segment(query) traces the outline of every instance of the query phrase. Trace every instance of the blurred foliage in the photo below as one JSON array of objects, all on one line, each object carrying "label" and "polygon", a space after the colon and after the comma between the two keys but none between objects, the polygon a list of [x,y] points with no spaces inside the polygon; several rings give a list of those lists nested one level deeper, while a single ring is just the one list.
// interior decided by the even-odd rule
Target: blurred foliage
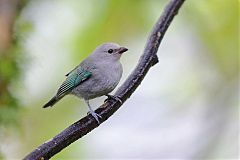
[{"label": "blurred foliage", "polygon": [[[87,20],[71,37],[69,44],[72,49],[73,64],[77,64],[91,52],[94,47],[106,41],[129,42],[136,39],[137,35],[142,34],[148,34],[153,24],[152,19],[152,9],[149,5],[158,4],[155,8],[158,16],[162,10],[158,9],[163,6],[159,5],[160,2],[141,0],[103,0],[100,4],[98,0],[85,1],[90,4],[91,10]],[[239,28],[238,23],[238,6],[237,1],[222,0],[200,1],[193,1],[187,0],[180,12],[177,19],[182,15],[191,22],[185,24],[192,24],[203,44],[208,50],[208,55],[226,80],[238,78],[238,40],[237,33]],[[20,15],[21,8],[26,5],[29,1],[22,1],[17,13],[11,47],[6,51],[0,53],[0,125],[18,124],[16,122],[20,120],[19,114],[20,108],[20,102],[15,95],[16,85],[25,71],[20,69],[22,66],[27,65],[26,56],[21,45],[24,43],[24,38],[33,28],[32,24],[23,20]],[[24,144],[25,150],[29,151],[70,124],[76,117],[70,113],[77,111],[70,112],[66,106],[70,104],[65,102],[60,102],[58,110],[53,110],[47,113],[45,112],[43,117],[38,115],[41,109],[39,103],[43,101],[39,97],[39,101],[29,103],[37,108],[28,108],[22,123],[26,130],[25,137],[21,137]],[[61,159],[69,157],[75,153],[78,159],[80,154],[84,156],[78,145],[73,143],[73,147],[69,147],[66,151],[62,152],[54,158]],[[65,1],[65,3],[69,3],[73,2],[76,6],[81,6],[84,1]],[[224,82],[216,85],[220,89]],[[43,2],[41,0],[37,1],[30,1],[33,3]],[[40,14],[35,11],[31,14]],[[42,128],[45,128],[43,132]]]},{"label": "blurred foliage", "polygon": [[[5,125],[12,124],[18,124],[15,122],[19,119],[18,114],[20,105],[19,104],[14,92],[19,80],[20,80],[22,69],[21,71],[21,66],[25,64],[24,59],[24,54],[20,43],[21,39],[20,37],[26,33],[29,29],[25,28],[29,28],[30,24],[26,25],[28,23],[22,22],[18,24],[18,28],[14,32],[12,43],[10,48],[4,51],[4,53],[0,54],[0,94],[1,92],[0,101],[0,125],[3,124],[7,124]],[[17,34],[20,33],[22,34]]]},{"label": "blurred foliage", "polygon": [[11,54],[1,54],[0,63],[0,94],[1,92],[0,99],[0,125],[3,124],[11,123],[16,121],[17,117],[17,115],[16,115],[18,107],[16,99],[14,96],[14,94],[10,91],[10,87],[13,82],[18,79],[19,73],[19,72],[16,61],[16,55],[15,53],[14,55],[12,51],[9,51]]},{"label": "blurred foliage", "polygon": [[203,44],[209,49],[209,53],[212,57],[211,59],[219,69],[219,70],[224,76],[227,80],[238,77],[238,68],[239,54],[238,47],[239,43],[238,36],[239,25],[238,18],[238,4],[237,0],[212,0],[210,1],[191,1],[186,3],[188,11],[186,15],[190,20],[192,24],[194,24],[195,29],[199,34],[200,39],[201,37]]},{"label": "blurred foliage", "polygon": [[[91,15],[89,17],[88,22],[75,33],[78,33],[73,36],[73,46],[74,50],[73,51],[74,55],[77,60],[85,58],[87,54],[91,52],[93,48],[101,43],[109,41],[116,41],[120,42],[126,40],[126,37],[130,37],[136,34],[142,33],[151,23],[149,23],[150,12],[148,12],[146,7],[149,1],[139,0],[130,0],[132,1],[126,0],[106,0],[101,2],[103,3],[99,3],[95,0],[90,2],[92,7],[93,7]],[[100,5],[96,5],[97,2]]]},{"label": "blurred foliage", "polygon": [[[0,7],[1,11],[0,13],[1,23],[0,29],[2,34],[0,37],[3,40],[0,42],[4,43],[0,48],[0,132],[2,132],[2,126],[17,126],[21,123],[19,123],[20,116],[19,112],[21,107],[15,93],[16,85],[20,79],[22,72],[20,68],[20,63],[23,63],[23,54],[18,33],[24,34],[23,30],[18,30],[20,29],[14,27],[22,9],[26,4],[28,0],[23,0],[21,1],[9,1],[3,5],[4,1],[1,1],[2,7]],[[3,158],[0,152],[0,159],[4,159]],[[8,7],[6,11],[4,7]]]},{"label": "blurred foliage", "polygon": [[[20,29],[13,27],[16,25],[14,25],[19,16],[22,9],[27,3],[27,0],[22,0],[24,1],[9,2],[9,4],[5,4],[5,6],[9,5],[8,8],[13,10],[9,13],[13,14],[7,18],[9,18],[8,20],[5,16],[7,22],[9,23],[7,30],[11,31],[10,32],[9,37],[10,41],[7,48],[1,48],[0,51],[0,125],[7,125],[12,124],[16,125],[19,118],[19,112],[20,106],[17,99],[15,95],[15,89],[14,87],[19,80],[21,74],[20,63],[23,63],[23,58],[24,53],[22,52],[22,48],[20,44],[20,39],[18,35],[18,33],[24,34],[23,30],[18,30]],[[1,32],[5,32],[5,30],[1,30]]]}]

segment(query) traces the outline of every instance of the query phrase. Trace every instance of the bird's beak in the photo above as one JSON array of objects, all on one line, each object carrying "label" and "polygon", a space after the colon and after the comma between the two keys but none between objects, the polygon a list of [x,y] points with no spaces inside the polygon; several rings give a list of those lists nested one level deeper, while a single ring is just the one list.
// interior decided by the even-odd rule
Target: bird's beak
[{"label": "bird's beak", "polygon": [[128,49],[124,47],[121,47],[118,49],[118,53],[121,54],[127,51],[128,51]]}]

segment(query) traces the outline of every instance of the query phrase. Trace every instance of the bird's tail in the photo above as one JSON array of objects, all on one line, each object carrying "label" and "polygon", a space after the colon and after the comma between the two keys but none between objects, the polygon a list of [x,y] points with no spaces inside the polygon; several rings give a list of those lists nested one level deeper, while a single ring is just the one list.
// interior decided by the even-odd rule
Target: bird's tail
[{"label": "bird's tail", "polygon": [[57,98],[59,97],[54,96],[51,100],[44,105],[43,108],[51,107],[61,99],[62,98]]}]

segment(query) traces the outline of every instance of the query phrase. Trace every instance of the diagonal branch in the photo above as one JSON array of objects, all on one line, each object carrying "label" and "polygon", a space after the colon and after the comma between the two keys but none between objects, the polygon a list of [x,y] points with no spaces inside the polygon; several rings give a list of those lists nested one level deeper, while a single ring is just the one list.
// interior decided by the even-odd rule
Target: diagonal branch
[{"label": "diagonal branch", "polygon": [[[178,11],[185,0],[171,0],[165,9],[163,13],[155,25],[149,37],[147,42],[143,53],[135,69],[119,89],[117,90],[116,95],[120,97],[124,103],[132,94],[140,84],[150,68],[157,63],[158,63],[158,59],[156,54],[159,46],[164,36],[164,35],[168,28],[174,17],[178,12]],[[90,114],[71,125],[60,133],[50,140],[44,143],[29,154],[23,159],[30,160],[48,159],[50,158],[72,143],[85,135],[90,132],[95,128],[99,126],[95,119],[94,119]],[[95,112],[103,118],[100,119],[101,123],[105,121],[117,111],[122,105],[120,102],[112,100],[113,101],[108,101],[99,107]]]}]

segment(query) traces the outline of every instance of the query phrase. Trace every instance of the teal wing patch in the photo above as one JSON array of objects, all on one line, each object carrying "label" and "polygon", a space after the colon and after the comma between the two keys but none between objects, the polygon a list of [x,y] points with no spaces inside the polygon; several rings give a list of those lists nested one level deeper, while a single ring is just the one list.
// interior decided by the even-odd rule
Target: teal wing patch
[{"label": "teal wing patch", "polygon": [[80,84],[84,81],[88,79],[92,74],[91,72],[78,68],[74,70],[69,73],[66,79],[63,83],[58,90],[57,95],[57,97],[61,97],[67,94],[74,88]]}]

